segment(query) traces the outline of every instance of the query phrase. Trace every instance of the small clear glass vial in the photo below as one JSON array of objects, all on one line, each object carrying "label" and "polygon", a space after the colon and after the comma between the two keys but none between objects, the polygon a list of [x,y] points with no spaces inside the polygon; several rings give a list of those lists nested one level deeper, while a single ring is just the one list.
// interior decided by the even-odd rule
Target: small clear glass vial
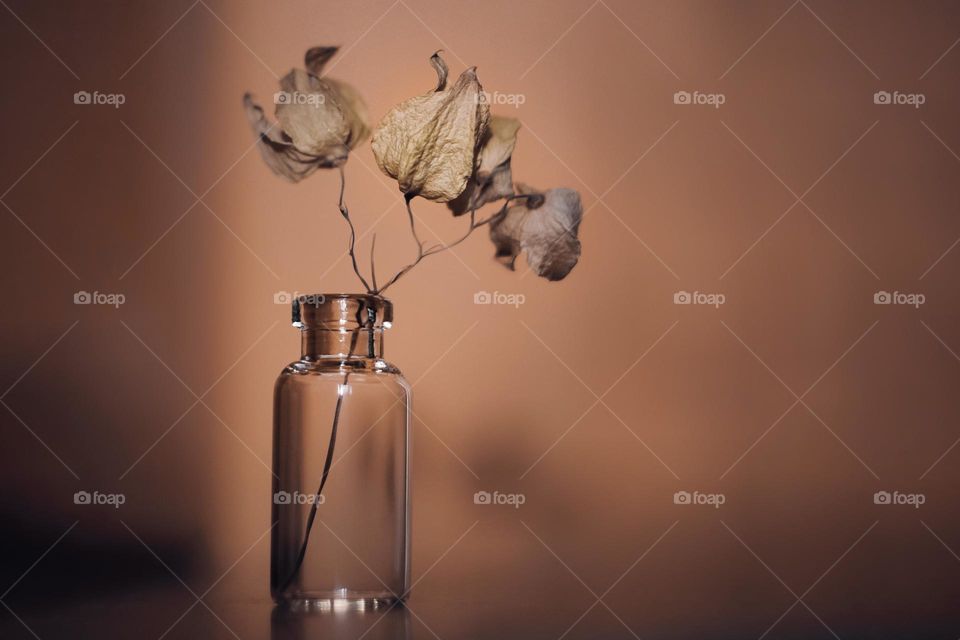
[{"label": "small clear glass vial", "polygon": [[301,331],[301,357],[284,368],[275,384],[273,455],[273,523],[271,546],[271,595],[277,603],[304,610],[374,609],[389,606],[406,597],[410,579],[410,464],[411,390],[398,368],[383,359],[383,335],[393,319],[392,302],[378,296],[362,294],[314,294],[293,300],[293,325]]}]

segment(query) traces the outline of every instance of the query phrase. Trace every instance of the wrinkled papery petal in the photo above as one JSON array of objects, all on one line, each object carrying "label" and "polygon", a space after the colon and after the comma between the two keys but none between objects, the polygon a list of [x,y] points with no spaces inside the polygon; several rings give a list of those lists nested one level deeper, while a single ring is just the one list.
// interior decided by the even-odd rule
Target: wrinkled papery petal
[{"label": "wrinkled papery petal", "polygon": [[460,215],[469,211],[478,209],[486,204],[514,194],[511,167],[511,157],[516,144],[517,133],[520,127],[520,121],[514,118],[492,115],[479,153],[476,171],[462,194],[448,205],[455,215]]},{"label": "wrinkled papery petal", "polygon": [[369,120],[367,106],[359,92],[352,86],[342,81],[325,77],[324,81],[329,84],[349,126],[349,135],[346,141],[347,146],[352,150],[369,138],[371,131],[369,127]]},{"label": "wrinkled papery petal", "polygon": [[408,197],[419,196],[439,202],[450,202],[462,193],[474,171],[476,155],[489,120],[489,107],[482,98],[482,88],[477,78],[475,67],[465,70],[451,88],[446,88],[446,66],[437,53],[430,59],[438,74],[437,88],[433,91],[410,99],[398,105],[383,118],[373,135],[372,148],[379,167],[387,175],[397,180],[401,191]]},{"label": "wrinkled papery petal", "polygon": [[318,168],[331,168],[341,166],[346,160],[350,150],[369,136],[365,103],[353,87],[340,81],[319,77],[324,65],[337,51],[337,47],[314,47],[305,54],[305,63],[308,70],[294,69],[280,81],[280,90],[274,97],[278,127],[267,120],[262,108],[254,103],[251,94],[244,95],[244,103],[248,119],[255,134],[262,157],[274,172],[294,182],[301,180]]},{"label": "wrinkled papery petal", "polygon": [[301,69],[294,69],[281,80],[279,98],[275,113],[284,133],[289,137],[297,149],[307,154],[322,158],[321,165],[338,166],[345,162],[349,152],[346,142],[349,138],[350,128],[337,101],[333,97],[332,87],[326,82]]},{"label": "wrinkled papery petal", "polygon": [[478,170],[478,175],[482,177],[491,173],[494,169],[510,159],[515,148],[518,132],[521,125],[519,119],[501,116],[492,116],[488,128],[488,134],[484,139],[479,157]]},{"label": "wrinkled papery petal", "polygon": [[313,47],[305,53],[305,66],[311,74],[329,85],[328,90],[332,93],[331,98],[337,102],[350,129],[350,134],[346,144],[351,149],[355,148],[369,137],[370,133],[368,113],[366,104],[359,92],[352,86],[344,82],[333,78],[323,77],[322,73],[325,65],[338,51],[339,47],[321,47]]},{"label": "wrinkled papery petal", "polygon": [[269,122],[265,116],[263,109],[254,103],[250,94],[244,94],[244,104],[248,119],[257,138],[257,145],[263,159],[270,169],[275,173],[293,182],[297,182],[305,178],[315,171],[320,165],[315,157],[303,153],[296,149],[289,140],[285,140],[278,126]]},{"label": "wrinkled papery petal", "polygon": [[582,206],[579,193],[574,190],[564,188],[550,189],[543,193],[518,184],[518,191],[523,194],[536,194],[529,198],[518,198],[515,204],[509,207],[504,216],[491,223],[490,236],[496,247],[496,258],[512,270],[516,259],[522,251],[526,251],[527,262],[538,275],[552,281],[564,279],[577,263],[581,252],[581,245],[577,236],[582,216]]}]

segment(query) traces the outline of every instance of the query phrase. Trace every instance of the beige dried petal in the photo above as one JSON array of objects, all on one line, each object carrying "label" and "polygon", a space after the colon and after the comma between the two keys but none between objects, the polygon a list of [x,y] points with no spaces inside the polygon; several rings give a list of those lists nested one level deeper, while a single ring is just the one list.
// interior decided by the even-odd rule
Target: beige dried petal
[{"label": "beige dried petal", "polygon": [[349,148],[353,149],[369,137],[370,131],[368,123],[368,115],[366,103],[356,89],[345,82],[333,78],[323,77],[322,73],[326,64],[338,51],[340,47],[318,46],[307,51],[305,55],[305,67],[309,73],[329,85],[326,89],[330,92],[329,98],[335,101],[340,108],[343,116],[349,126],[350,132],[349,138],[345,142]]},{"label": "beige dried petal", "polygon": [[247,116],[257,140],[257,145],[263,159],[270,169],[275,173],[293,182],[298,182],[311,174],[320,166],[315,157],[304,154],[296,149],[289,140],[285,140],[278,126],[269,122],[265,116],[263,109],[253,102],[252,96],[248,93],[244,95],[244,105]]},{"label": "beige dried petal", "polygon": [[408,197],[419,196],[439,202],[448,202],[461,194],[474,170],[476,154],[489,119],[489,106],[481,99],[482,89],[473,67],[464,71],[452,87],[445,88],[446,67],[436,53],[431,60],[438,73],[437,90],[412,98],[395,107],[383,118],[373,135],[372,148],[379,167],[387,175],[397,180],[401,191]]},{"label": "beige dried petal", "polygon": [[281,80],[281,91],[277,95],[277,105],[275,114],[284,132],[292,141],[295,147],[301,152],[321,158],[332,166],[338,166],[346,160],[349,150],[346,142],[349,138],[350,128],[334,95],[335,91],[330,84],[300,69],[294,69]]},{"label": "beige dried petal", "polygon": [[511,167],[511,157],[516,144],[517,133],[520,127],[520,121],[514,118],[492,115],[478,157],[477,168],[473,177],[462,194],[448,205],[455,215],[460,215],[469,211],[478,209],[486,204],[514,194]]},{"label": "beige dried petal", "polygon": [[368,124],[369,120],[367,106],[359,92],[352,86],[342,81],[326,77],[325,82],[329,84],[334,91],[333,97],[337,102],[349,127],[349,135],[345,142],[351,150],[355,148],[368,138],[371,132]]},{"label": "beige dried petal", "polygon": [[481,178],[493,172],[495,168],[510,160],[516,144],[517,135],[521,125],[519,119],[495,115],[490,118],[487,135],[486,134],[480,154],[477,173]]},{"label": "beige dried petal", "polygon": [[522,251],[526,251],[527,262],[538,275],[552,281],[564,279],[577,263],[581,252],[581,245],[577,236],[582,216],[582,206],[579,194],[574,190],[562,188],[548,190],[542,194],[518,184],[518,190],[525,194],[537,194],[529,198],[518,198],[518,204],[509,207],[504,216],[491,223],[490,236],[496,247],[496,258],[512,270],[516,259]]},{"label": "beige dried petal", "polygon": [[274,172],[294,182],[301,180],[318,168],[330,168],[340,166],[346,161],[349,151],[369,136],[365,103],[354,88],[341,81],[320,77],[323,67],[336,52],[337,47],[316,47],[307,51],[304,62],[308,70],[294,69],[281,80],[279,92],[274,95],[275,111],[280,126],[270,124],[261,108],[255,104],[248,93],[243,98],[249,122],[258,138],[258,146],[265,161]]}]

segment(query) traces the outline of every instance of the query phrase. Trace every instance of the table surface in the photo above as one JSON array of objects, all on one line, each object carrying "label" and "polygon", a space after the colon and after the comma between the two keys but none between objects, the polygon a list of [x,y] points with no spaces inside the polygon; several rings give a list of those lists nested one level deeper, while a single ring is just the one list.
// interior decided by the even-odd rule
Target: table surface
[{"label": "table surface", "polygon": [[[392,639],[475,640],[514,638],[537,640],[687,638],[743,639],[759,637],[755,626],[738,628],[721,610],[707,620],[692,615],[685,623],[660,626],[647,619],[645,628],[638,625],[636,609],[622,608],[617,611],[573,591],[530,593],[528,598],[493,590],[487,599],[452,590],[428,591],[411,598],[406,605],[383,611],[345,611],[305,614],[288,612],[274,605],[267,597],[241,598],[223,594],[198,600],[184,585],[136,589],[126,594],[98,595],[68,603],[0,601],[0,638],[7,640],[109,639],[124,638],[143,640],[236,640],[325,639],[370,640]],[[841,638],[956,638],[934,621],[912,620],[906,634],[904,629],[882,629],[870,624],[857,628],[834,624],[833,628]],[[814,617],[795,607],[767,637],[810,640],[835,637]]]},{"label": "table surface", "polygon": [[[260,639],[341,638],[353,640],[369,640],[406,638],[469,639],[516,637],[557,640],[581,614],[568,606],[565,613],[550,610],[549,603],[535,596],[526,602],[500,602],[494,597],[486,601],[458,600],[455,594],[412,597],[406,605],[379,611],[343,611],[305,614],[289,612],[275,606],[269,598],[248,598],[212,597],[199,601],[182,585],[139,590],[122,595],[98,596],[66,604],[4,602],[6,609],[0,608],[0,638],[14,640],[47,640],[87,638],[190,639]],[[637,638],[611,615],[598,616],[595,609],[572,628],[565,638]],[[592,603],[584,599],[581,609],[586,610]]]}]

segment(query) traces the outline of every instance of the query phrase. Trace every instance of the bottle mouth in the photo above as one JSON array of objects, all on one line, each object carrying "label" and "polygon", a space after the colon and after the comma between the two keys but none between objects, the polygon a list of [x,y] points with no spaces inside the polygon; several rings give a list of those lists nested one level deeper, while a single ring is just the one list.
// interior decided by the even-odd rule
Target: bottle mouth
[{"label": "bottle mouth", "polygon": [[383,329],[392,327],[393,315],[393,306],[391,300],[372,294],[325,293],[299,295],[292,302],[292,325],[296,328],[335,331],[347,331],[363,328]]}]

